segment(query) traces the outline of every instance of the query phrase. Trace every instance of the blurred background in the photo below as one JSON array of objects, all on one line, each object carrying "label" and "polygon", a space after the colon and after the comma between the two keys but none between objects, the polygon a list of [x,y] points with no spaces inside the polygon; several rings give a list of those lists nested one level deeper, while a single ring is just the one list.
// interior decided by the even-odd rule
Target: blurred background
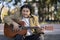
[{"label": "blurred background", "polygon": [[[0,15],[1,13],[1,9],[4,4],[4,6],[13,7],[14,5],[18,5],[20,7],[25,4],[29,4],[32,5],[33,9],[33,14],[40,16],[39,17],[39,22],[42,23],[40,22],[49,23],[60,23],[60,0],[0,0]],[[0,22],[1,24],[1,20]]]},{"label": "blurred background", "polygon": [[33,8],[32,13],[37,16],[39,16],[39,18],[40,26],[44,27],[49,26],[49,27],[53,27],[53,31],[52,29],[50,30],[45,30],[45,40],[60,40],[60,0],[0,0],[0,40],[4,40],[5,37],[1,35],[4,35],[4,24],[2,22],[1,17],[1,13],[3,6],[5,6],[12,9],[15,7],[16,4],[19,8],[23,5],[26,4],[30,4]]}]

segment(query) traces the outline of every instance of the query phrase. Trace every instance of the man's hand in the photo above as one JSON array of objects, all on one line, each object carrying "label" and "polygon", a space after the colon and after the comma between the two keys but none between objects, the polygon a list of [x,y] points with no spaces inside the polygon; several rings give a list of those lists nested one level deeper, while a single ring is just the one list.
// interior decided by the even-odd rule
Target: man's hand
[{"label": "man's hand", "polygon": [[41,32],[44,32],[46,30],[43,28],[41,28]]},{"label": "man's hand", "polygon": [[18,24],[14,22],[13,23],[13,29],[14,31],[18,31],[19,29],[19,24]]},{"label": "man's hand", "polygon": [[44,28],[39,28],[35,30],[38,32],[36,33],[44,33],[45,28],[44,30]]}]

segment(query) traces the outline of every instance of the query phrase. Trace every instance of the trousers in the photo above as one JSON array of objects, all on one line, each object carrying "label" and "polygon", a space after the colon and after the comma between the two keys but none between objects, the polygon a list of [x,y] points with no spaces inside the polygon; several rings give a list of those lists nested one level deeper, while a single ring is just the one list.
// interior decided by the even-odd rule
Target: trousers
[{"label": "trousers", "polygon": [[26,36],[25,38],[21,35],[16,35],[14,38],[14,40],[40,40],[39,35],[34,35]]}]

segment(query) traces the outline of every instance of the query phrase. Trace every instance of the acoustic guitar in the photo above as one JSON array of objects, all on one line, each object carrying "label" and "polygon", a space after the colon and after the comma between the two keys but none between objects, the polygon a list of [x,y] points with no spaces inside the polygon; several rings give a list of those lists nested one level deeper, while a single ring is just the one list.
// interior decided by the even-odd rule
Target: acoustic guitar
[{"label": "acoustic guitar", "polygon": [[22,35],[23,35],[23,36],[27,34],[27,29],[38,29],[43,30],[41,28],[37,27],[25,27],[24,24],[25,22],[24,21],[20,21],[19,24],[20,25],[22,26],[19,26],[20,30],[16,32],[16,31],[13,30],[13,25],[11,25],[13,24],[9,25],[5,23],[4,28],[4,35],[10,38],[12,38],[16,36],[17,34]]}]

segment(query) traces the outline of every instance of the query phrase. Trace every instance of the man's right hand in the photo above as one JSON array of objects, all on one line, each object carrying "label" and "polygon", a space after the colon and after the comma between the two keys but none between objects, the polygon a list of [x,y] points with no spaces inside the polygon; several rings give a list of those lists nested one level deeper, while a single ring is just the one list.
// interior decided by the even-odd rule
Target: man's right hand
[{"label": "man's right hand", "polygon": [[13,29],[15,32],[19,30],[19,24],[18,24],[15,22],[13,22]]}]

